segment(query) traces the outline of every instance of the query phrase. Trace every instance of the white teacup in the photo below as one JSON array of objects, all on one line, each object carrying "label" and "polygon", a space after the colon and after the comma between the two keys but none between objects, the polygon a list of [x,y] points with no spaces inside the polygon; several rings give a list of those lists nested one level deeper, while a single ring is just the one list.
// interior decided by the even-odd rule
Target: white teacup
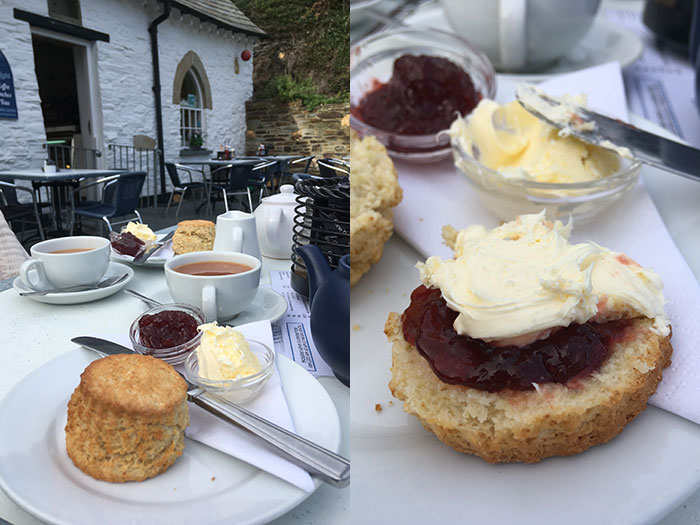
[{"label": "white teacup", "polygon": [[[227,251],[204,251],[190,253],[176,256],[166,262],[164,268],[167,285],[175,302],[190,304],[202,310],[208,322],[230,319],[245,309],[255,298],[259,286],[261,267],[261,261],[247,254]],[[215,262],[234,263],[251,268],[242,272],[222,275],[195,275],[182,272],[182,267],[189,264]]]},{"label": "white teacup", "polygon": [[106,238],[94,236],[71,236],[43,241],[36,244],[30,250],[32,258],[24,262],[20,268],[20,277],[25,286],[38,290],[95,284],[104,276],[108,269],[110,254],[110,241]]},{"label": "white teacup", "polygon": [[573,48],[586,33],[592,24],[602,0],[472,0],[468,2],[463,0],[440,0],[450,24],[455,32],[484,51],[497,69],[510,72],[535,72],[549,66]]},{"label": "white teacup", "polygon": [[214,251],[230,251],[244,253],[260,259],[260,250],[256,230],[256,222],[255,215],[236,210],[227,212],[218,216],[216,222],[216,233],[213,248]]}]

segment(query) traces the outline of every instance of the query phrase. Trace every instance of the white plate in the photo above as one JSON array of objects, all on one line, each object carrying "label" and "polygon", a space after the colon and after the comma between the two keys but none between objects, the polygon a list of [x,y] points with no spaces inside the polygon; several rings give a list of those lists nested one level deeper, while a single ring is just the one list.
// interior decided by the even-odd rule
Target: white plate
[{"label": "white plate", "polygon": [[[385,247],[382,259],[352,290],[351,325],[351,363],[353,379],[351,402],[351,434],[353,473],[352,496],[352,523],[436,523],[454,521],[457,515],[470,523],[604,524],[621,523],[654,523],[700,487],[700,426],[654,407],[649,407],[610,442],[572,457],[547,459],[537,464],[490,465],[475,456],[458,453],[440,442],[413,417],[404,413],[401,402],[393,398],[388,388],[391,362],[390,346],[382,331],[389,311],[402,312],[408,304],[411,291],[420,283],[414,264],[423,258],[395,235]],[[377,402],[384,408],[379,414],[374,410]]]},{"label": "white plate", "polygon": [[[137,266],[154,267],[163,267],[165,263],[174,256],[172,240],[170,240],[152,255],[142,264]],[[111,249],[111,259],[114,261],[132,264],[133,262],[133,256],[131,256],[120,254]],[[157,240],[159,240],[168,234],[157,234]]]},{"label": "white plate", "polygon": [[[79,292],[61,293],[52,293],[44,295],[35,295],[27,296],[25,298],[44,303],[62,305],[86,303],[98,300],[114,294],[120,290],[132,280],[134,273],[133,269],[128,266],[114,262],[110,262],[103,279],[120,275],[127,274],[127,278],[116,284],[104,288]],[[19,292],[29,292],[34,290],[22,282],[21,278],[17,277],[13,282],[13,287]]]},{"label": "white plate", "polygon": [[[631,64],[640,56],[643,50],[643,43],[635,34],[606,20],[604,12],[601,10],[590,29],[578,44],[555,64],[543,71],[531,74],[511,74],[499,73],[499,75],[514,77],[521,81],[538,81],[559,74],[571,72],[615,61],[619,62],[621,67]],[[450,26],[442,8],[438,3],[430,2],[420,7],[403,19],[405,24],[440,29],[455,32]],[[464,36],[468,40],[468,35]]]},{"label": "white plate", "polygon": [[[290,484],[232,457],[186,438],[185,452],[166,472],[146,481],[120,484],[98,481],[84,474],[74,466],[66,453],[64,431],[67,404],[84,368],[97,356],[85,349],[75,349],[39,367],[13,388],[0,405],[0,452],[0,486],[13,501],[38,519],[50,523],[72,524],[179,523],[235,523],[239,525],[264,523],[290,510],[310,495]],[[337,411],[326,391],[308,372],[285,357],[278,355],[278,367],[294,424],[299,434],[334,451],[340,448],[340,426]],[[322,483],[316,479],[315,488]]]},{"label": "white plate", "polygon": [[[273,322],[277,321],[284,315],[288,308],[288,302],[282,295],[264,286],[260,286],[256,295],[251,304],[242,312],[232,319],[223,322],[223,324],[235,326],[257,321],[266,320]],[[155,300],[164,303],[172,303],[173,299],[167,287],[148,296]]]}]

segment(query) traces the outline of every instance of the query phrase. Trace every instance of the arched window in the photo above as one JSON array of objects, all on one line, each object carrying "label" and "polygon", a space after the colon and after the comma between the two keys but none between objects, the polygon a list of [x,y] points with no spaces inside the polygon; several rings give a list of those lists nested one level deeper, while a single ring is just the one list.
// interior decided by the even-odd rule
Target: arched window
[{"label": "arched window", "polygon": [[191,68],[185,73],[180,90],[180,126],[181,144],[183,147],[198,146],[202,144],[192,144],[193,137],[197,135],[202,136],[203,128],[203,105],[202,88],[195,72]]}]

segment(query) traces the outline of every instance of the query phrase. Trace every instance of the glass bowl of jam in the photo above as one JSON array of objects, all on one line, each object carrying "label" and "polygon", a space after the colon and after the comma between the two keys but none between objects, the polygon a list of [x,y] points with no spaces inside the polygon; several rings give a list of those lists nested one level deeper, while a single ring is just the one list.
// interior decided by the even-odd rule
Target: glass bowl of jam
[{"label": "glass bowl of jam", "polygon": [[178,303],[170,303],[149,309],[139,316],[132,322],[129,333],[133,348],[137,352],[144,355],[152,355],[172,365],[182,363],[188,355],[199,345],[202,333],[197,330],[198,326],[207,323],[201,310],[186,304]]},{"label": "glass bowl of jam", "polygon": [[494,98],[496,90],[495,71],[486,55],[461,38],[449,32],[431,29],[397,28],[365,38],[352,47],[350,57],[351,87],[350,124],[361,135],[373,135],[385,146],[392,157],[416,163],[436,162],[450,157],[450,140],[445,131],[458,114],[463,116],[471,112],[482,98]]},{"label": "glass bowl of jam", "polygon": [[539,182],[531,180],[504,177],[504,175],[482,164],[468,153],[457,140],[452,144],[455,163],[458,171],[477,194],[482,204],[503,221],[507,222],[522,214],[540,213],[544,208],[549,219],[566,221],[572,218],[576,224],[584,224],[599,216],[604,209],[617,202],[633,188],[638,181],[641,165],[639,161],[618,156],[619,165],[616,171],[605,177],[589,181],[568,183],[556,182]]},{"label": "glass bowl of jam", "polygon": [[184,369],[185,377],[192,383],[197,384],[203,389],[233,403],[243,403],[256,397],[261,391],[274,372],[275,352],[270,347],[256,340],[248,339],[251,352],[256,356],[261,365],[261,371],[233,379],[214,380],[201,376],[197,351],[192,352],[185,358]]}]

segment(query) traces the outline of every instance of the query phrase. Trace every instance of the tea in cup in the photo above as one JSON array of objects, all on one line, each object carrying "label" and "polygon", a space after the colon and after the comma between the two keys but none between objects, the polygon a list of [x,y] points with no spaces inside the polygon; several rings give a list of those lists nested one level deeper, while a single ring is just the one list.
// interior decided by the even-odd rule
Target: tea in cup
[{"label": "tea in cup", "polygon": [[247,254],[228,251],[204,251],[178,255],[167,261],[164,267],[167,285],[175,302],[190,304],[202,310],[208,322],[231,319],[250,305],[258,291],[262,264],[260,260]]},{"label": "tea in cup", "polygon": [[24,262],[20,268],[20,277],[24,285],[36,290],[43,290],[75,286],[96,284],[106,273],[109,265],[110,251],[110,243],[108,239],[96,236],[71,236],[43,241],[36,244],[30,250],[31,258]]}]

